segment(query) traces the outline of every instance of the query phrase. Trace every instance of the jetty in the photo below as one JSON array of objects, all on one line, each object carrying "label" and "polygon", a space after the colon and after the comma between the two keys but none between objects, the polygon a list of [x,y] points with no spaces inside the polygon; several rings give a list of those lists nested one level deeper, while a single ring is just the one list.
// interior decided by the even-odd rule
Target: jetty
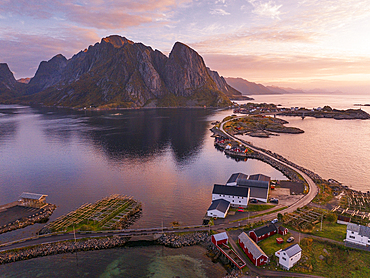
[{"label": "jetty", "polygon": [[0,206],[0,234],[22,228],[33,224],[47,221],[55,209],[56,207],[55,205],[46,203],[46,199],[47,195],[25,192],[23,192],[17,201]]}]

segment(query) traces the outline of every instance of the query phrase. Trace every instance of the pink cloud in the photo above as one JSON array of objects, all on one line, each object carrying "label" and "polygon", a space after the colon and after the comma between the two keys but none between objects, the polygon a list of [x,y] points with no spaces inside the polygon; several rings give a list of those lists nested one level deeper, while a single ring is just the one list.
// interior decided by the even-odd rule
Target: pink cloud
[{"label": "pink cloud", "polygon": [[214,54],[204,54],[203,56],[207,65],[211,68],[218,71],[222,75],[228,77],[241,77],[254,80],[266,80],[280,78],[322,78],[345,75],[361,74],[365,72],[370,72],[370,57],[340,58],[331,58],[297,55],[236,55]]}]

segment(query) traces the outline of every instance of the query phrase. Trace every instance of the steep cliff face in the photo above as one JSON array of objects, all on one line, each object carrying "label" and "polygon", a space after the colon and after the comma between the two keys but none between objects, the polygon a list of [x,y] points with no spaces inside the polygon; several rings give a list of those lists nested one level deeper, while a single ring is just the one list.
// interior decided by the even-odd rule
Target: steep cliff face
[{"label": "steep cliff face", "polygon": [[56,84],[61,81],[62,77],[63,71],[67,64],[67,59],[63,55],[59,54],[48,61],[44,61],[40,63],[39,67],[34,77],[30,81],[27,86],[26,94],[30,95],[41,91]]},{"label": "steep cliff face", "polygon": [[13,74],[6,63],[0,63],[0,101],[5,102],[13,102],[10,100],[22,94],[25,86],[25,84],[22,84],[16,81]]},{"label": "steep cliff face", "polygon": [[198,105],[225,106],[231,103],[210,75],[201,56],[191,48],[181,43],[176,43],[168,57],[160,52],[140,43],[135,43],[125,38],[118,36],[111,36],[103,39],[98,43],[78,53],[68,60],[63,55],[58,55],[46,62],[41,63],[36,73],[27,86],[27,96],[23,98],[23,101],[71,107],[97,106],[102,107],[140,107],[151,104],[163,106]]}]

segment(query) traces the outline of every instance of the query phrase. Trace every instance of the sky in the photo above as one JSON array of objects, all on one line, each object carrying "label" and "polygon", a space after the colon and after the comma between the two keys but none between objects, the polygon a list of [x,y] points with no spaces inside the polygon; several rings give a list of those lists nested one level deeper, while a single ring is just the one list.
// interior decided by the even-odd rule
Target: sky
[{"label": "sky", "polygon": [[196,50],[202,56],[209,67],[225,77],[239,77],[266,85],[275,85],[306,89],[320,88],[351,93],[370,93],[370,5],[368,0],[215,0],[211,1],[183,0],[88,0],[0,0],[0,63],[7,63],[17,79],[34,76],[40,62],[51,58],[60,53],[69,58],[105,37],[116,34],[136,42],[141,42],[168,55],[176,41],[181,41]]}]

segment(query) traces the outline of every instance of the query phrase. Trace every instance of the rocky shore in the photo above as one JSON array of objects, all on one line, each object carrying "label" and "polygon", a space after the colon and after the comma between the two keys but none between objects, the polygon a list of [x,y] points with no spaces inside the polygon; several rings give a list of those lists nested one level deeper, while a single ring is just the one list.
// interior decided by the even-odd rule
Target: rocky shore
[{"label": "rocky shore", "polygon": [[159,238],[157,240],[158,243],[167,246],[165,247],[179,248],[185,246],[189,246],[196,245],[202,243],[206,243],[210,242],[210,237],[207,233],[195,232],[197,233],[183,234],[185,235],[169,234],[164,234]]},{"label": "rocky shore", "polygon": [[[117,235],[116,236],[81,240],[75,241],[66,241],[39,245],[27,248],[12,250],[0,253],[0,264],[3,264],[40,257],[65,253],[72,253],[82,251],[86,251],[106,249],[124,246],[130,238]],[[206,247],[211,244],[210,236],[205,232],[196,232],[182,235],[174,234],[164,234],[154,242],[165,246],[173,248],[179,248],[185,246],[190,246],[200,244],[205,244]]]},{"label": "rocky shore", "polygon": [[66,253],[72,253],[80,251],[85,251],[105,249],[117,247],[122,246],[128,241],[128,237],[116,236],[112,236],[114,237],[109,237],[97,239],[92,239],[82,240],[74,242],[73,241],[69,241],[54,243],[39,245],[29,248],[25,249],[13,250],[6,252],[0,253],[0,264],[4,264],[39,257],[59,254]]},{"label": "rocky shore", "polygon": [[50,217],[54,210],[55,210],[56,206],[52,204],[48,204],[48,205],[42,208],[36,213],[34,215],[30,216],[27,218],[23,218],[19,219],[1,227],[0,228],[0,234],[25,227],[31,225],[45,221]]}]

